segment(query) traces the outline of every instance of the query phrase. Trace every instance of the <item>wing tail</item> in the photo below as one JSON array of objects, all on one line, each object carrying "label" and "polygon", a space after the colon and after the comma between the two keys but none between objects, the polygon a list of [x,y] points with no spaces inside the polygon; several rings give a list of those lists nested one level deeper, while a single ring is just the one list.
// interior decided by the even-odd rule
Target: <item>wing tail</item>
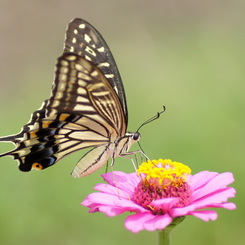
[{"label": "wing tail", "polygon": [[[3,142],[10,142],[14,144],[16,144],[17,140],[16,139],[16,135],[10,135],[8,136],[0,137],[0,141]],[[4,153],[0,154],[0,157],[9,156],[11,156],[11,154],[13,151],[14,150],[9,150],[11,151],[8,151]]]},{"label": "wing tail", "polygon": [[5,142],[10,142],[14,143],[18,140],[16,140],[16,135],[10,135],[8,136],[0,137],[0,141]]}]

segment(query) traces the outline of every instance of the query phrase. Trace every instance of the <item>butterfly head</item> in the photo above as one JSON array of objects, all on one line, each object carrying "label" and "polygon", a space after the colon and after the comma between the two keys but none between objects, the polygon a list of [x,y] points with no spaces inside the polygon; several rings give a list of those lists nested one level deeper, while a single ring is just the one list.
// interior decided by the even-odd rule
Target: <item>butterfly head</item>
[{"label": "butterfly head", "polygon": [[140,136],[141,136],[139,132],[135,132],[131,133],[132,132],[128,132],[125,134],[125,138],[128,138],[129,142],[132,142],[132,144],[139,141],[140,140]]},{"label": "butterfly head", "polygon": [[116,144],[116,149],[115,156],[120,156],[118,155],[124,154],[128,152],[130,147],[136,142],[138,142],[140,139],[140,133],[138,132],[130,133],[132,132],[127,132],[124,137],[119,138]]}]

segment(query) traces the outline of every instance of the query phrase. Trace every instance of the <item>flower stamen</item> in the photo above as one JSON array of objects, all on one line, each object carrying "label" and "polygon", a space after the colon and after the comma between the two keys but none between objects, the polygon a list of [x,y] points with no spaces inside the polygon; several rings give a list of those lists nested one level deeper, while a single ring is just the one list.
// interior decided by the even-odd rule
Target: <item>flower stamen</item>
[{"label": "flower stamen", "polygon": [[158,160],[153,160],[142,163],[137,171],[140,176],[142,177],[142,181],[140,181],[135,189],[134,194],[134,201],[140,205],[151,211],[155,214],[162,214],[165,212],[160,208],[152,205],[152,201],[164,198],[173,197],[179,197],[179,202],[174,207],[181,207],[185,206],[189,204],[191,200],[190,199],[192,192],[187,181],[187,177],[191,174],[191,169],[187,166],[181,163],[172,161],[168,159],[160,159]]}]

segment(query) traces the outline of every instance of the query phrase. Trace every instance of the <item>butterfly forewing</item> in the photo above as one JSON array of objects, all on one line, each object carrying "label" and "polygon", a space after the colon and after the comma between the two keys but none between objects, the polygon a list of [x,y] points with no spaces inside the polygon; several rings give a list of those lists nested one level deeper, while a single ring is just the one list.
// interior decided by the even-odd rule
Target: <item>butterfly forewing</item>
[{"label": "butterfly forewing", "polygon": [[73,19],[68,26],[66,34],[66,38],[65,42],[64,53],[69,52],[76,53],[95,64],[102,72],[118,95],[119,98],[122,105],[125,117],[127,124],[128,116],[127,107],[126,103],[126,99],[123,85],[116,63],[108,46],[98,31],[86,21],[81,19]]},{"label": "butterfly forewing", "polygon": [[[100,131],[107,131],[107,135],[116,132],[118,136],[123,136],[126,131],[126,123],[122,107],[118,97],[108,81],[103,75],[99,69],[95,67],[92,63],[77,55],[70,53],[65,53],[58,61],[56,75],[52,91],[52,95],[47,104],[47,115],[57,114],[61,112],[72,113],[83,116],[83,121],[87,117],[99,126],[105,129]],[[91,124],[91,132],[95,126],[91,122],[86,124],[88,128]]]}]

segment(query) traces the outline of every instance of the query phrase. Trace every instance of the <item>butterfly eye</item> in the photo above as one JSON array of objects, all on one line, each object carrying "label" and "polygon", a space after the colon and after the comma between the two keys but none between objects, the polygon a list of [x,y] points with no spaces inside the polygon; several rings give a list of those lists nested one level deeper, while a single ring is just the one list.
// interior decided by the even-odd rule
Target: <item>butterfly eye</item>
[{"label": "butterfly eye", "polygon": [[133,136],[133,140],[136,141],[138,141],[140,138],[140,133],[139,132],[135,132]]}]

